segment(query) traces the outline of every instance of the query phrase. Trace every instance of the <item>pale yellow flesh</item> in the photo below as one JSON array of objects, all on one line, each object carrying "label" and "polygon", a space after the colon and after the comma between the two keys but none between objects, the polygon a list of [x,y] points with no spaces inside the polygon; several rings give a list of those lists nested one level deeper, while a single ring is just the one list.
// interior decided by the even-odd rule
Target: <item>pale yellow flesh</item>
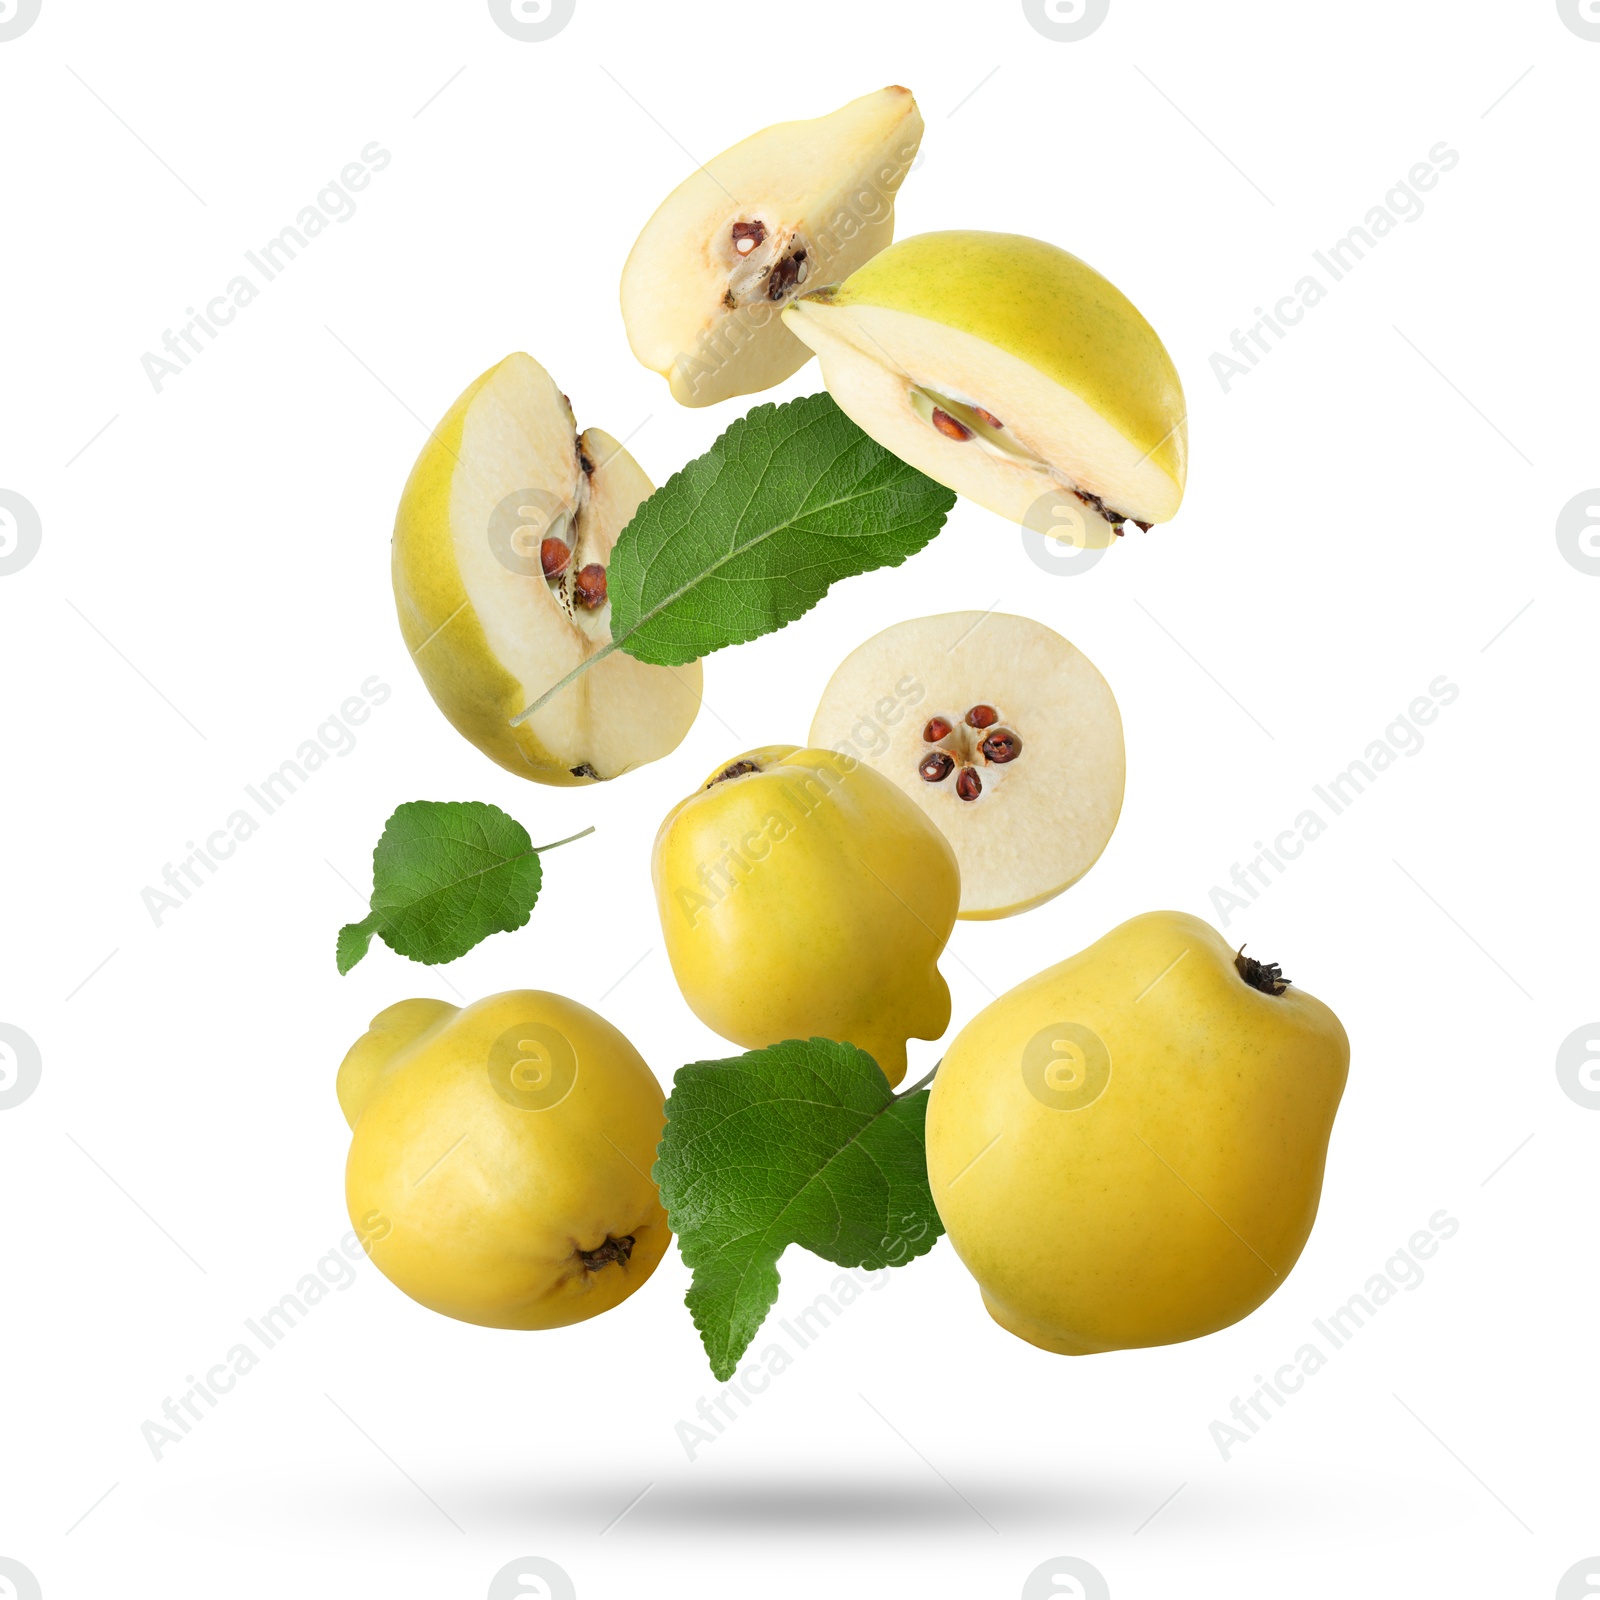
[{"label": "pale yellow flesh", "polygon": [[[1002,995],[964,1028],[946,1052],[932,1089],[927,1120],[928,1169],[934,1200],[957,1253],[978,1281],[988,1310],[1008,1330],[1046,1350],[1074,1355],[1199,1338],[1243,1318],[1279,1287],[1301,1253],[1315,1218],[1331,1128],[1348,1072],[1349,1041],[1333,1012],[1294,985],[1277,997],[1249,987],[1234,968],[1234,952],[1210,926],[1184,913],[1157,911],[1126,922],[1092,946]],[[1032,1093],[1022,1063],[1031,1041],[1075,1025],[1092,1030],[1110,1054],[1105,1091],[1080,1109],[1059,1109]]]},{"label": "pale yellow flesh", "polygon": [[[562,785],[613,777],[671,752],[687,732],[700,705],[701,664],[670,668],[645,665],[618,651],[597,663],[526,723],[513,728],[511,718],[609,641],[609,604],[590,613],[570,602],[570,576],[589,561],[607,565],[614,542],[652,485],[629,454],[597,428],[577,436],[565,397],[539,363],[520,353],[509,357],[470,386],[430,437],[408,481],[395,522],[393,585],[404,637],[429,691],[456,729],[503,767],[539,782]],[[576,537],[566,594],[515,557],[535,558],[544,528]],[[513,561],[508,566],[504,501],[526,492],[525,515],[511,517]],[[580,451],[594,468],[585,473]]]},{"label": "pale yellow flesh", "polygon": [[[674,398],[686,406],[701,406],[768,388],[793,374],[811,354],[782,324],[779,303],[768,298],[769,269],[795,246],[805,249],[803,287],[840,282],[893,238],[893,200],[921,141],[922,121],[910,91],[892,86],[860,98],[823,117],[768,126],[712,159],[683,182],[657,209],[631,250],[621,278],[621,305],[630,345],[640,362],[668,377]],[[742,255],[733,241],[733,224],[756,222],[767,230],[762,244]]]},{"label": "pale yellow flesh", "polygon": [[[616,1306],[648,1278],[667,1248],[671,1233],[649,1173],[664,1123],[663,1092],[650,1070],[623,1035],[593,1011],[555,994],[519,989],[458,1009],[442,1002],[410,1000],[380,1015],[340,1068],[340,1099],[354,1130],[346,1171],[346,1195],[351,1221],[377,1267],[412,1299],[442,1314],[485,1326],[525,1330],[554,1328],[584,1320]],[[556,1028],[577,1059],[569,1093],[547,1109],[527,1109],[496,1092],[489,1068],[498,1040],[523,1029]],[[591,1268],[579,1256],[626,1237],[633,1241],[630,1257]]]},{"label": "pale yellow flesh", "polygon": [[938,1038],[950,1021],[950,994],[936,963],[954,923],[960,895],[957,862],[944,837],[898,789],[868,767],[828,751],[771,745],[723,764],[753,759],[761,770],[717,783],[710,780],[667,815],[654,842],[652,873],[667,952],[683,995],[697,1016],[718,1034],[748,1049],[814,1036],[847,1041],[871,1053],[892,1086],[905,1076],[907,1038]]},{"label": "pale yellow flesh", "polygon": [[[1081,545],[1104,545],[1113,530],[1074,490],[1098,497],[1112,512],[1147,523],[1170,520],[1182,500],[1187,454],[1186,409],[1177,374],[1155,331],[1116,288],[1070,253],[1018,235],[952,232],[914,236],[882,252],[837,289],[801,297],[783,312],[786,324],[817,352],[829,391],[848,415],[881,444],[945,485],[1012,520]],[[977,429],[971,439],[947,438],[918,409],[918,391],[982,409],[1000,420],[999,430]]]},{"label": "pale yellow flesh", "polygon": [[[1002,613],[961,612],[900,623],[864,643],[841,664],[825,689],[808,737],[811,745],[839,750],[871,765],[906,793],[949,839],[961,867],[961,919],[1004,917],[1038,906],[1077,882],[1100,857],[1118,821],[1124,792],[1125,756],[1120,715],[1112,691],[1092,663],[1067,640],[1039,622]],[[985,732],[965,726],[965,713],[978,704],[990,705],[1021,742],[1021,753],[1009,764],[990,764],[979,749]],[[939,747],[974,766],[983,788],[974,802],[958,798],[955,773],[935,785],[924,781],[917,770],[924,757]],[[932,745],[922,735],[935,715],[953,724],[952,736]]]}]

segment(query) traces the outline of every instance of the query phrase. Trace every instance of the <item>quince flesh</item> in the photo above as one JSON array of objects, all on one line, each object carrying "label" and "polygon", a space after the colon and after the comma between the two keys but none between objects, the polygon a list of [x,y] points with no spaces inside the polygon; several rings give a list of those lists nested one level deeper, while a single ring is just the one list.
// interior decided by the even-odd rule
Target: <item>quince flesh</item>
[{"label": "quince flesh", "polygon": [[666,755],[683,739],[699,709],[702,674],[698,661],[678,668],[644,664],[619,651],[596,663],[526,722],[514,727],[511,720],[555,683],[611,641],[604,575],[616,539],[653,486],[622,445],[598,428],[577,433],[569,401],[539,363],[521,352],[508,357],[469,386],[430,435],[406,484],[395,522],[392,559],[394,593],[404,640],[431,696],[460,733],[503,768],[537,782],[565,787],[610,778]]},{"label": "quince flesh", "polygon": [[895,196],[917,150],[924,125],[909,89],[894,85],[853,101],[826,116],[768,126],[708,161],[667,197],[640,233],[623,269],[620,299],[629,342],[639,362],[667,377],[675,400],[695,408],[764,389],[789,377],[810,359],[810,349],[783,326],[779,312],[802,288],[841,281],[893,239]]},{"label": "quince flesh", "polygon": [[1115,286],[1077,257],[1045,242],[1010,234],[954,231],[914,235],[881,252],[840,285],[819,286],[784,309],[784,322],[819,355],[826,386],[845,412],[884,447],[946,486],[1021,525],[1080,548],[1104,547],[1129,519],[1145,526],[1172,518],[1182,498],[1187,460],[1186,405],[1174,364],[1151,325]]}]

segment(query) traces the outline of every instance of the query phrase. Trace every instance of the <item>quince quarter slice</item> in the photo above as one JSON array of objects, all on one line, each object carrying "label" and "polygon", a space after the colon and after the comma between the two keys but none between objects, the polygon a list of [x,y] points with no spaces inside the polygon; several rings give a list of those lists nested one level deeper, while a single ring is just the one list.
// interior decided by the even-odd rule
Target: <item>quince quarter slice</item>
[{"label": "quince quarter slice", "polygon": [[863,643],[841,665],[825,688],[808,740],[873,766],[910,797],[948,838],[960,866],[962,920],[994,919],[1030,909],[1058,895],[1082,877],[1101,855],[1117,824],[1124,794],[1125,756],[1121,717],[1110,687],[1088,658],[1055,631],[1029,618],[996,613],[962,612],[901,622]]},{"label": "quince quarter slice", "polygon": [[838,286],[819,285],[784,310],[784,321],[819,357],[826,386],[844,411],[880,444],[947,487],[1021,525],[1081,548],[1106,547],[1130,520],[1144,527],[1172,518],[1183,496],[1187,455],[1186,408],[1177,371],[1154,329],[1124,295],[1084,261],[1052,245],[1016,234],[941,232],[914,236],[884,250]]},{"label": "quince quarter slice", "polygon": [[540,783],[568,786],[615,776],[668,754],[684,738],[699,708],[702,672],[698,661],[679,667],[649,666],[617,651],[598,662],[526,722],[513,727],[511,718],[610,641],[606,572],[613,544],[653,485],[626,450],[601,429],[577,431],[568,399],[538,362],[518,352],[485,373],[464,392],[430,436],[404,489],[394,531],[392,577],[402,634],[429,693],[459,733],[505,769]]},{"label": "quince quarter slice", "polygon": [[623,268],[620,303],[630,345],[641,363],[667,377],[675,400],[697,408],[773,386],[799,370],[812,352],[781,324],[780,311],[802,289],[841,281],[893,238],[895,195],[918,150],[923,124],[911,91],[894,85],[855,100],[825,116],[766,127],[707,162],[667,197],[640,233]]}]

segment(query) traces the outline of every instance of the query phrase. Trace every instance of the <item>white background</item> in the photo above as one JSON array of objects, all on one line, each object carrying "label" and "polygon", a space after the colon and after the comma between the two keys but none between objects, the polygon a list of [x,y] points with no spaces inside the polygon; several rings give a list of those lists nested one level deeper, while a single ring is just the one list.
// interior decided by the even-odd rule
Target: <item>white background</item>
[{"label": "white background", "polygon": [[[1557,1084],[1557,1046],[1595,1017],[1593,577],[1557,548],[1560,509],[1596,482],[1594,112],[1600,53],[1546,1],[1329,7],[1120,0],[1089,39],[1052,42],[1010,1],[804,8],[579,3],[558,37],[517,43],[482,5],[45,4],[34,27],[0,47],[4,212],[0,483],[38,508],[41,553],[0,582],[0,670],[6,686],[1,1020],[38,1042],[42,1083],[0,1119],[0,1547],[54,1600],[74,1595],[479,1597],[514,1557],[557,1561],[581,1595],[1013,1594],[1050,1557],[1091,1561],[1116,1598],[1554,1593],[1568,1568],[1595,1553],[1595,1114]],[[159,1463],[139,1429],[335,1246],[345,1229],[336,1064],[372,1013],[400,998],[546,986],[603,1009],[667,1080],[682,1062],[728,1053],[680,1000],[660,947],[647,856],[660,815],[716,765],[751,744],[800,739],[836,660],[892,620],[997,601],[1066,632],[1108,676],[1128,729],[1129,799],[1111,848],[1081,886],[1024,918],[958,926],[945,961],[958,1026],[997,993],[1151,907],[1214,915],[1209,895],[1442,673],[1460,698],[1228,931],[1339,1011],[1354,1046],[1319,1222],[1294,1276],[1246,1322],[1190,1345],[1077,1360],[1048,1356],[997,1329],[947,1242],[856,1304],[693,1462],[674,1432],[715,1385],[686,1311],[677,1253],[617,1312],[559,1333],[516,1335],[455,1324],[412,1305],[365,1264]],[[706,712],[673,757],[609,786],[557,792],[517,782],[452,733],[407,662],[388,594],[388,534],[399,489],[429,425],[482,368],[525,348],[661,482],[754,401],[684,411],[627,350],[615,285],[636,230],[692,164],[770,121],[817,114],[890,81],[913,87],[927,122],[923,161],[901,191],[899,234],[959,225],[1029,232],[1077,251],[1119,283],[1161,331],[1187,384],[1193,469],[1181,515],[1075,578],[1045,575],[1008,524],[963,501],[934,545],[901,568],[851,581],[786,631],[706,661]],[[547,840],[595,823],[597,835],[552,857],[533,922],[438,971],[381,948],[341,980],[332,937],[368,888],[370,850],[392,806],[412,797],[493,799]],[[337,758],[158,929],[139,896],[374,673],[394,692]],[[1455,1239],[1256,1436],[1225,1462],[1207,1430],[1442,1207],[1461,1223]],[[158,395],[139,361],[375,139],[394,159],[329,230]],[[1442,140],[1460,162],[1287,339],[1225,394],[1209,362]],[[779,1314],[825,1290],[838,1269],[791,1251]],[[819,387],[814,363],[767,399]],[[913,1044],[912,1079],[941,1047]]]}]

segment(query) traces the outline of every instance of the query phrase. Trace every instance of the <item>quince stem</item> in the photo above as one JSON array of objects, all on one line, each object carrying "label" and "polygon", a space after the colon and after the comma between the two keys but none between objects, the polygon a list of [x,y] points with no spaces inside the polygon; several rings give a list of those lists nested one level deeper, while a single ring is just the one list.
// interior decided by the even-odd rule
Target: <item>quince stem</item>
[{"label": "quince stem", "polygon": [[903,1099],[921,1090],[932,1082],[942,1062],[942,1056],[940,1061],[922,1078],[914,1084],[900,1093],[896,1098]]},{"label": "quince stem", "polygon": [[591,825],[585,829],[566,838],[547,845],[534,847],[533,853],[539,855],[586,836],[595,831],[595,826]]}]

